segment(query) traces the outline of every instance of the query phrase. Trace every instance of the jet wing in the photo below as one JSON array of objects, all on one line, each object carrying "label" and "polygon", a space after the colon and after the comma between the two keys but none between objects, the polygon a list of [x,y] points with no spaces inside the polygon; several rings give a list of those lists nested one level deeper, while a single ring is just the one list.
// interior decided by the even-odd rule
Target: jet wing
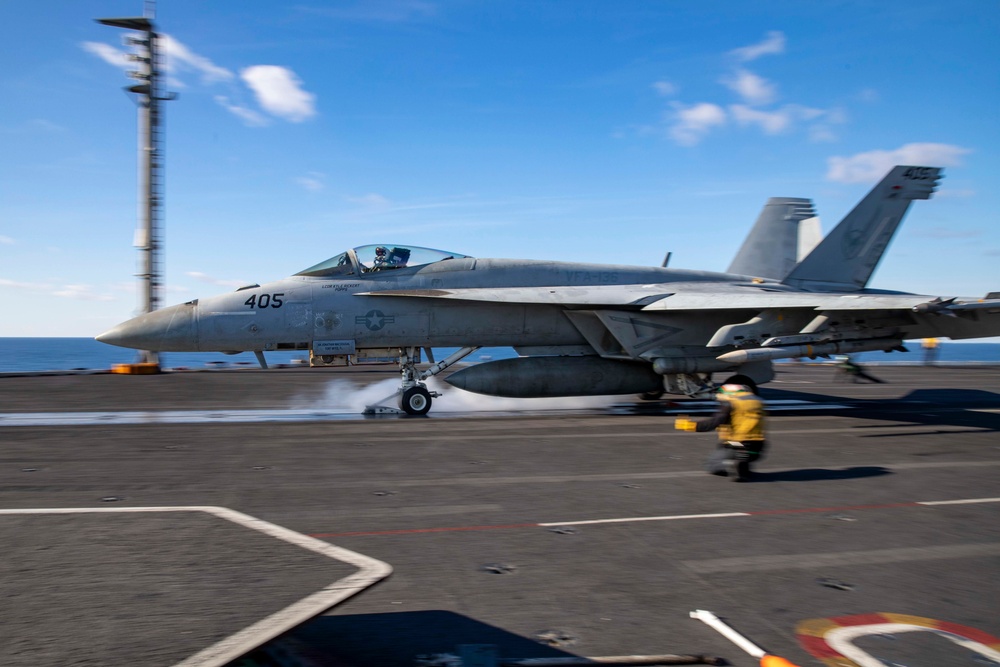
[{"label": "jet wing", "polygon": [[922,295],[846,295],[797,292],[768,292],[762,291],[741,293],[728,291],[714,293],[696,292],[681,292],[666,297],[644,306],[643,311],[739,310],[756,310],[790,308],[807,308],[826,311],[871,310],[910,310],[929,301],[929,297]]},{"label": "jet wing", "polygon": [[995,298],[991,295],[984,299],[966,298],[954,298],[946,300],[913,294],[835,294],[792,292],[773,292],[759,291],[755,293],[723,291],[715,293],[682,292],[667,296],[643,307],[644,311],[724,310],[729,309],[752,310],[806,308],[825,311],[882,310],[910,310],[920,313],[946,313],[953,311],[988,309],[1000,309],[1000,298]]}]

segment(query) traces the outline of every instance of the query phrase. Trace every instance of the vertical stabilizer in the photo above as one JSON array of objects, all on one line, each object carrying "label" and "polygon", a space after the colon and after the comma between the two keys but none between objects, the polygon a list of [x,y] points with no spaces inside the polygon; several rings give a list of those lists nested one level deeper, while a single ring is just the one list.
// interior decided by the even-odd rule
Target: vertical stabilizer
[{"label": "vertical stabilizer", "polygon": [[[769,198],[752,229],[727,270],[729,273],[781,280],[788,274],[800,259],[799,250],[803,240],[800,236],[800,222],[809,219],[816,220],[813,205],[809,199],[791,198]],[[818,220],[814,231],[818,234]]]},{"label": "vertical stabilizer", "polygon": [[866,286],[912,201],[918,199],[929,199],[937,185],[942,169],[930,167],[896,166],[869,193],[820,243],[817,247],[789,273],[783,283],[801,288],[832,291],[856,291]]}]

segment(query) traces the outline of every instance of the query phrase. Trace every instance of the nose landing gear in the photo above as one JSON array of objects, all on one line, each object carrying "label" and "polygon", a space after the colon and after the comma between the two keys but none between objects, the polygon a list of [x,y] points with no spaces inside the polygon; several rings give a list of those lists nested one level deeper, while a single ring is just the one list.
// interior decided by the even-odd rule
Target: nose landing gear
[{"label": "nose landing gear", "polygon": [[462,348],[442,361],[434,364],[423,372],[416,369],[417,347],[400,348],[399,364],[402,378],[401,387],[396,393],[371,406],[367,406],[363,412],[365,414],[387,414],[395,410],[379,405],[398,395],[399,409],[409,415],[418,416],[425,415],[431,407],[432,399],[441,396],[438,392],[428,390],[424,380],[440,373],[478,349],[478,347],[470,347]]},{"label": "nose landing gear", "polygon": [[416,361],[418,357],[418,350],[414,347],[400,349],[399,361],[402,378],[402,384],[398,393],[398,403],[401,410],[408,414],[417,416],[426,414],[430,409],[433,397],[438,397],[439,393],[429,391],[423,381],[430,376],[418,371],[416,367]]}]

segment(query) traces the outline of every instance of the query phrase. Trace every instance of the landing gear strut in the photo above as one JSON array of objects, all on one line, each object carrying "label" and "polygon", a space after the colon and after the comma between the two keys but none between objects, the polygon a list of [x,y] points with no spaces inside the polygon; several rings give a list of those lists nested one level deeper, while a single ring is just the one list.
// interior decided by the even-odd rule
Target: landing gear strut
[{"label": "landing gear strut", "polygon": [[432,401],[432,397],[438,397],[439,393],[429,391],[421,380],[425,379],[415,366],[418,353],[417,348],[409,347],[400,350],[399,362],[402,378],[402,384],[400,389],[398,402],[400,409],[411,415],[424,415],[429,411]]},{"label": "landing gear strut", "polygon": [[[423,381],[445,370],[479,348],[475,347],[462,348],[442,361],[434,364],[422,372],[416,368],[417,347],[400,348],[399,362],[402,379],[401,387],[395,394],[377,403],[382,403],[398,395],[399,409],[409,415],[425,415],[431,407],[432,399],[440,396],[439,392],[429,391]],[[364,414],[383,414],[394,410],[376,404],[365,407]]]}]

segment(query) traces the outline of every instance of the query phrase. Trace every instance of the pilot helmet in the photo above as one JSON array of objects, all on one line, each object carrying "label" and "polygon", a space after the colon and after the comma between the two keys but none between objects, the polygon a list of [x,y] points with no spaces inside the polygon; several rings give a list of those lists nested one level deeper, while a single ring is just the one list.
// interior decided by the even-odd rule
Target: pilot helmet
[{"label": "pilot helmet", "polygon": [[385,247],[380,246],[376,247],[375,252],[376,256],[380,257],[384,257],[386,255],[387,251]]}]

